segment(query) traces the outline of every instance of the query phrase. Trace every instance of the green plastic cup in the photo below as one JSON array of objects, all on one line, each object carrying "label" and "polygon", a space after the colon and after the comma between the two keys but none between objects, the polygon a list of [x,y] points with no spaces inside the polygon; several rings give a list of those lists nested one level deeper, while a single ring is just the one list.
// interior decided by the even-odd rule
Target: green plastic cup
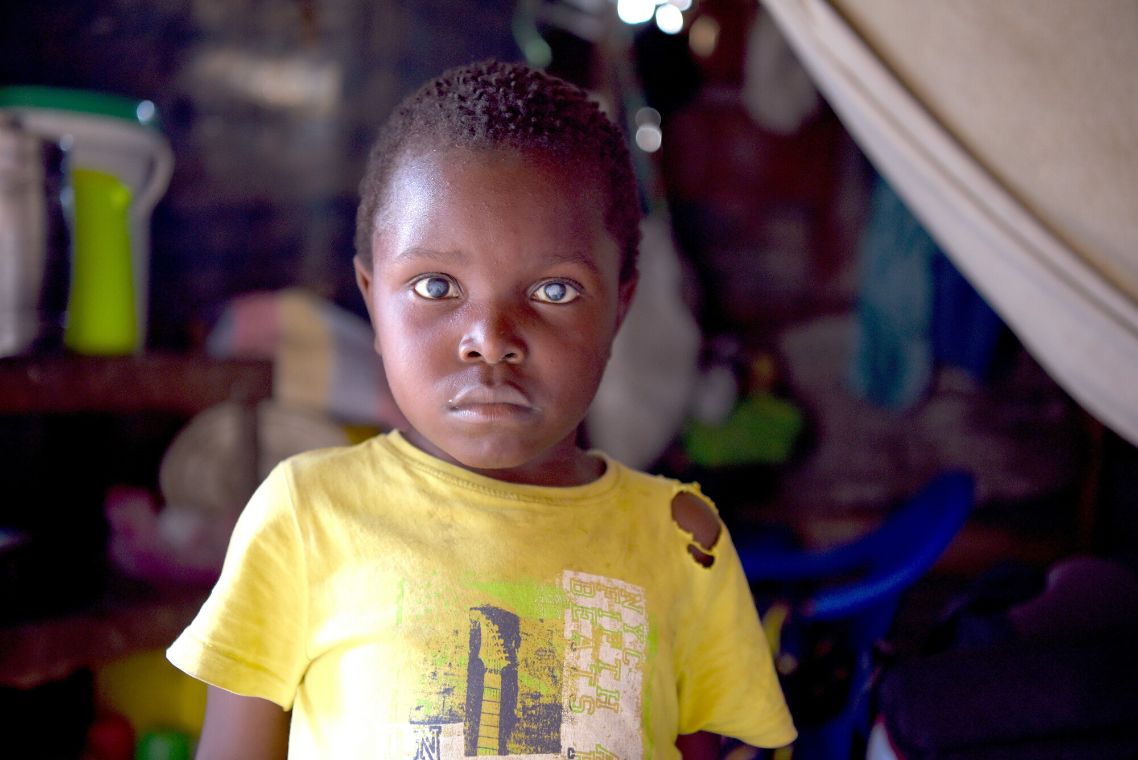
[{"label": "green plastic cup", "polygon": [[132,197],[130,189],[113,175],[92,169],[76,168],[70,173],[74,208],[72,273],[64,339],[65,345],[77,353],[97,355],[117,355],[133,353],[138,347],[139,337],[136,309],[129,216]]}]

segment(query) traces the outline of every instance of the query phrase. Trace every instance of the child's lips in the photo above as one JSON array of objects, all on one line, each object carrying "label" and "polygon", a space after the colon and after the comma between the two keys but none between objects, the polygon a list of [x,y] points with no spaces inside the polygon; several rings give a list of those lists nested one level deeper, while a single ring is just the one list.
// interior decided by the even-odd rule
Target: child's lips
[{"label": "child's lips", "polygon": [[463,412],[479,416],[507,416],[536,411],[526,394],[519,389],[509,384],[494,385],[474,384],[460,389],[448,400],[447,405],[450,410],[456,412]]}]

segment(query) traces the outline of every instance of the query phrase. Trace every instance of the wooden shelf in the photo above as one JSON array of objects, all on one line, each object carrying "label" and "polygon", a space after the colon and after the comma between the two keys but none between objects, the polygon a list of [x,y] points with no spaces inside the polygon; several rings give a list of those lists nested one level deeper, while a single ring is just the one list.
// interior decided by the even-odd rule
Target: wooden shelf
[{"label": "wooden shelf", "polygon": [[[228,400],[253,405],[272,396],[272,363],[259,360],[217,360],[201,355],[147,354],[122,357],[35,356],[0,359],[0,415],[61,415],[73,413],[126,414],[156,412],[189,418],[209,407]],[[80,668],[101,666],[132,652],[166,647],[188,623],[206,597],[206,590],[195,588],[155,587],[112,574],[103,583],[97,597],[69,612],[0,625],[0,686],[30,688],[64,677]],[[250,432],[251,460],[255,461],[257,438],[255,426]]]},{"label": "wooden shelf", "polygon": [[130,653],[167,647],[193,618],[206,596],[207,591],[190,588],[155,588],[139,582],[113,576],[100,598],[82,609],[69,614],[0,627],[0,687],[31,688],[64,677],[81,668],[94,668],[111,662]]},{"label": "wooden shelf", "polygon": [[217,360],[198,355],[147,354],[127,357],[87,357],[67,356],[0,358],[0,413],[60,413],[92,411],[118,413],[158,410],[191,415],[224,400],[251,402],[270,397],[272,388],[272,363],[259,360]]}]

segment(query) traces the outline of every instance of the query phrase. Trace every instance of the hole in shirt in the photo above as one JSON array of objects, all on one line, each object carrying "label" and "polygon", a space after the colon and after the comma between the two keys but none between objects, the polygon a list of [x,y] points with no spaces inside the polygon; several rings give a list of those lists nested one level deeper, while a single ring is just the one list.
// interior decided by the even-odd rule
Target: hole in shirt
[{"label": "hole in shirt", "polygon": [[720,534],[720,525],[717,515],[711,506],[701,498],[690,492],[677,493],[672,502],[672,516],[675,523],[690,539],[687,549],[695,562],[705,568],[709,568],[715,563],[714,549]]}]

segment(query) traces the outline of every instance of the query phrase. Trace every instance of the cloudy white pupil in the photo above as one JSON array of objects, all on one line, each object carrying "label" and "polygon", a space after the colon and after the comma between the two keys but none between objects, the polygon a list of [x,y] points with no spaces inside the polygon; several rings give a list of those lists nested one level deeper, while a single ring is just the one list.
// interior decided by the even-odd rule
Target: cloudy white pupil
[{"label": "cloudy white pupil", "polygon": [[567,287],[562,283],[555,282],[545,284],[542,288],[543,294],[545,298],[551,301],[559,301],[565,298],[567,294]]}]

